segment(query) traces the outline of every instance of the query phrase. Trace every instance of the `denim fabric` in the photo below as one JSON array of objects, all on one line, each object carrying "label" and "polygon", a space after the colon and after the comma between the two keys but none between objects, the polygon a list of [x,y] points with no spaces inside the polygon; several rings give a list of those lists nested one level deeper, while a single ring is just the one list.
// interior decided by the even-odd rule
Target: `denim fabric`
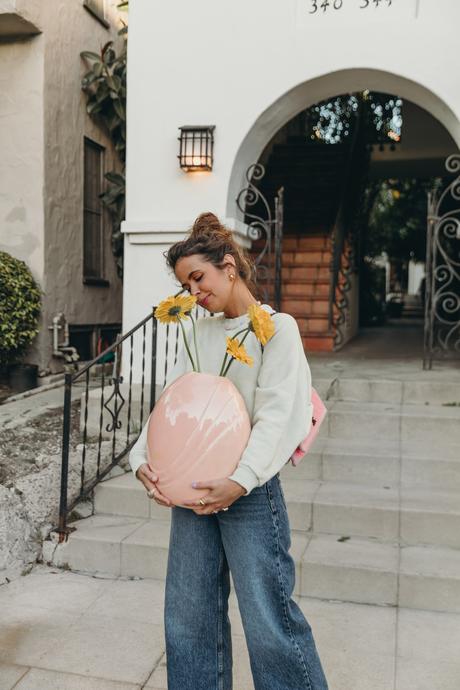
[{"label": "denim fabric", "polygon": [[175,506],[172,513],[164,612],[167,664],[168,690],[232,690],[232,648],[228,604],[231,572],[248,648],[255,690],[329,690],[316,648],[311,628],[297,604],[291,599],[295,578],[294,561],[288,552],[291,544],[289,521],[279,473],[262,486],[239,498],[227,510],[210,515],[198,515],[192,510]]}]

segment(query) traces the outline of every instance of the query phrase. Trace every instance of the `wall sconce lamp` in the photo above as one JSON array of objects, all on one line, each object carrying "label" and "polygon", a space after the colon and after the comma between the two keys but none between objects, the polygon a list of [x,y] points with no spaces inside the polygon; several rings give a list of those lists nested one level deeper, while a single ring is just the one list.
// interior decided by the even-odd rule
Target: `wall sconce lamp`
[{"label": "wall sconce lamp", "polygon": [[180,147],[179,160],[181,169],[187,172],[198,171],[211,171],[213,163],[214,125],[208,125],[204,126],[185,126],[179,127],[180,131],[180,138],[179,136]]}]

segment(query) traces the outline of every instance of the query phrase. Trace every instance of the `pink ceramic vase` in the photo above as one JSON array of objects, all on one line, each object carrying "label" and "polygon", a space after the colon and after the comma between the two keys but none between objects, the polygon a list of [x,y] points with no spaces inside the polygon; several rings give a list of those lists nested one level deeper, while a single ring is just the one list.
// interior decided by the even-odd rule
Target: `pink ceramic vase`
[{"label": "pink ceramic vase", "polygon": [[234,471],[248,442],[251,430],[251,424],[244,400],[234,384],[226,377],[200,372],[189,372],[179,377],[163,391],[154,408],[150,417],[147,434],[148,463],[158,477],[158,489],[176,505],[181,505],[183,501],[200,498],[208,493],[209,489],[194,489],[191,485],[193,480],[201,481],[227,477]]}]

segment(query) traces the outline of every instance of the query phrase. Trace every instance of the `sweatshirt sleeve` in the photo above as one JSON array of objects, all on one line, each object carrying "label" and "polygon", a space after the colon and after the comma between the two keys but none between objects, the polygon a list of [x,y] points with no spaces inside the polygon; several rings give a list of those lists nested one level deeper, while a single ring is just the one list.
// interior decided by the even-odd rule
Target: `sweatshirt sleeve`
[{"label": "sweatshirt sleeve", "polygon": [[[148,425],[150,418],[150,414],[145,424],[142,429],[140,435],[130,451],[128,460],[133,473],[135,477],[138,469],[141,465],[148,462],[147,455],[147,435]],[[163,390],[179,377],[187,371],[188,358],[181,335],[181,340],[178,349],[177,359],[176,362],[167,375],[165,385]]]},{"label": "sweatshirt sleeve", "polygon": [[311,376],[297,322],[291,315],[281,312],[275,322],[276,326],[275,333],[265,346],[262,361],[257,380],[251,433],[246,447],[235,471],[229,478],[241,484],[246,490],[246,496],[255,487],[263,484],[281,469],[297,446],[310,430],[311,422]]}]

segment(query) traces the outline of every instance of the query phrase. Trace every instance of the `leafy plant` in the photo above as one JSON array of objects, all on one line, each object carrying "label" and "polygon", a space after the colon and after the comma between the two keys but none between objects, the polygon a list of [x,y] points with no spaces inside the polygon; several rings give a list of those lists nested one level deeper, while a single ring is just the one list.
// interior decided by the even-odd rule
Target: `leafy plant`
[{"label": "leafy plant", "polygon": [[366,245],[363,251],[370,256],[375,256],[385,251],[390,259],[403,259],[408,260],[412,258],[418,261],[425,261],[426,244],[427,192],[440,182],[438,178],[427,179],[392,179],[381,182],[369,219],[369,230],[366,236]]},{"label": "leafy plant", "polygon": [[[122,172],[111,170],[105,176],[109,184],[106,191],[101,194],[101,200],[109,210],[112,220],[112,251],[115,257],[118,275],[122,278],[123,270],[123,238],[120,228],[125,215],[125,176],[124,172],[126,152],[126,106],[127,84],[127,26],[125,23],[119,33],[125,40],[121,52],[117,55],[113,41],[107,42],[102,48],[100,54],[90,51],[83,51],[80,56],[90,63],[90,68],[83,77],[81,86],[87,98],[87,111],[90,116],[110,136],[122,166]],[[122,2],[117,7],[124,10],[128,9],[128,2]]]},{"label": "leafy plant", "polygon": [[3,368],[19,362],[25,351],[39,331],[38,325],[41,307],[41,291],[25,262],[18,259],[5,252],[0,252],[0,367]]}]

